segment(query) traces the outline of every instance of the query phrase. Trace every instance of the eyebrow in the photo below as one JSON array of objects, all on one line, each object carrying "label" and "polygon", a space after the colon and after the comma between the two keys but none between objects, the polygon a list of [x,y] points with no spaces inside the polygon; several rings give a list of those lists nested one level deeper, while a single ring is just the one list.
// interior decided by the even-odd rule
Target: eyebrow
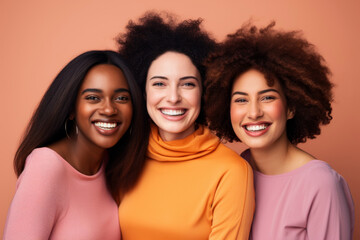
[{"label": "eyebrow", "polygon": [[159,78],[160,79],[168,80],[166,77],[162,76],[154,76],[149,79],[150,80]]},{"label": "eyebrow", "polygon": [[127,89],[123,88],[119,88],[114,91],[116,93],[122,92],[126,92],[130,93],[131,92]]},{"label": "eyebrow", "polygon": [[[198,78],[197,78],[194,76],[186,76],[182,77],[178,80],[182,80],[193,79],[197,81],[199,81]],[[152,77],[148,80],[157,79],[159,78],[160,79],[168,80],[168,78],[164,76],[154,76]]]},{"label": "eyebrow", "polygon": [[[279,94],[280,94],[278,90],[274,89],[264,89],[266,90],[259,91],[258,94],[263,94],[269,92],[275,92]],[[248,96],[248,94],[244,92],[237,91],[233,93],[232,96],[237,95],[244,95]]]},{"label": "eyebrow", "polygon": [[199,81],[198,78],[197,78],[194,76],[183,76],[185,77],[181,77],[180,80],[195,79],[193,80]]},{"label": "eyebrow", "polygon": [[[93,92],[100,93],[104,92],[100,89],[93,88],[89,88],[84,90],[80,93],[83,94],[87,92]],[[126,92],[130,93],[130,91],[128,89],[124,88],[117,88],[119,89],[115,89],[114,92],[117,93],[122,92]]]}]

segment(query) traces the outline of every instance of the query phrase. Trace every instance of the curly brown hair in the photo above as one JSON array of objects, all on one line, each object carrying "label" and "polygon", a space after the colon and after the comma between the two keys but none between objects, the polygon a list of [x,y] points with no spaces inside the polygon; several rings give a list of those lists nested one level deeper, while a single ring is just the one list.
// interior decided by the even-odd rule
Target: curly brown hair
[{"label": "curly brown hair", "polygon": [[[145,94],[145,88],[147,72],[152,62],[158,57],[168,51],[172,51],[184,54],[189,57],[200,73],[203,82],[206,74],[206,69],[203,63],[210,51],[213,51],[217,45],[216,41],[205,31],[201,27],[202,19],[193,20],[177,21],[175,16],[165,12],[161,13],[147,12],[136,22],[130,20],[126,27],[127,31],[116,39],[119,45],[119,52],[126,61],[133,73],[144,94]],[[197,123],[206,124],[202,101],[201,111],[196,121]]]},{"label": "curly brown hair", "polygon": [[235,79],[242,74],[251,69],[257,70],[264,74],[269,86],[274,84],[275,79],[280,83],[286,98],[288,108],[295,113],[293,118],[287,121],[286,131],[289,141],[294,144],[305,142],[307,138],[311,139],[320,134],[320,125],[328,124],[332,118],[331,114],[332,90],[333,85],[329,79],[331,74],[329,69],[326,65],[323,57],[318,53],[313,45],[303,38],[300,31],[282,31],[274,29],[275,21],[260,30],[251,23],[246,24],[233,34],[229,34],[218,50],[210,55],[205,65],[208,67],[207,78],[204,83],[206,89],[205,102],[205,110],[208,120],[210,129],[214,130],[218,137],[230,142],[239,141],[232,128],[230,117],[230,103],[232,87]]}]

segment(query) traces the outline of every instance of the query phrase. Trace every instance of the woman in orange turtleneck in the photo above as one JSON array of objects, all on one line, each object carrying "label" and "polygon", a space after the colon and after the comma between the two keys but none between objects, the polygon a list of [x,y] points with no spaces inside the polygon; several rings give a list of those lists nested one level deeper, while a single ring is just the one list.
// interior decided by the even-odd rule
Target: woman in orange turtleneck
[{"label": "woman in orange turtleneck", "polygon": [[208,128],[204,126],[205,118],[202,112],[201,103],[203,92],[202,81],[204,77],[205,69],[202,63],[208,53],[216,47],[216,43],[204,31],[200,30],[200,20],[188,20],[176,25],[173,19],[165,19],[156,14],[146,14],[138,23],[130,22],[127,27],[128,31],[119,38],[120,52],[130,65],[144,93],[148,114],[152,122],[145,168],[136,186],[123,197],[119,209],[120,224],[124,240],[155,239],[195,239],[248,239],[254,208],[253,178],[251,168],[242,158],[219,142],[218,138],[211,133]]}]

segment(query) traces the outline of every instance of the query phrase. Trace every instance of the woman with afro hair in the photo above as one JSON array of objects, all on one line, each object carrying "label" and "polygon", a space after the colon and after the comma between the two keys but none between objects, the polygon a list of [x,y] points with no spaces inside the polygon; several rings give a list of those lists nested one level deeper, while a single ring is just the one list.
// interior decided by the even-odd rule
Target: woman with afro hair
[{"label": "woman with afro hair", "polygon": [[277,240],[288,239],[351,239],[354,225],[354,210],[352,198],[346,181],[326,163],[300,149],[296,145],[320,134],[320,125],[328,124],[331,120],[332,84],[329,80],[330,72],[324,61],[323,57],[318,54],[313,45],[304,39],[299,32],[294,31],[286,32],[274,30],[274,22],[262,30],[249,23],[238,30],[235,34],[229,35],[218,50],[209,57],[207,63],[208,70],[206,84],[206,111],[209,121],[209,127],[221,138],[228,141],[241,141],[250,148],[241,154],[253,166],[256,198],[256,207],[250,239],[272,239]]},{"label": "woman with afro hair", "polygon": [[248,239],[254,210],[254,197],[252,167],[242,158],[219,142],[219,140],[205,125],[205,118],[202,107],[203,83],[206,70],[202,62],[218,45],[200,26],[202,20],[189,20],[178,23],[172,16],[152,13],[147,13],[137,22],[130,21],[124,34],[119,37],[120,53],[125,58],[139,83],[146,101],[148,120],[143,123],[151,125],[146,163],[140,180],[133,189],[122,197],[119,209],[119,216],[123,239],[127,240],[138,239],[174,240],[227,239]]}]

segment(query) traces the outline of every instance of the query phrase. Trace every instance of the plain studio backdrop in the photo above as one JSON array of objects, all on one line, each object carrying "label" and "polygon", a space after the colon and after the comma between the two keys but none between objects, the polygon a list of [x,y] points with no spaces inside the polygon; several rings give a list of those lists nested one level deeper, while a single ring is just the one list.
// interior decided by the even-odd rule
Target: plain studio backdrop
[{"label": "plain studio backdrop", "polygon": [[[73,1],[67,0],[57,1],[35,0],[31,1],[21,0],[10,1],[0,0],[0,18],[1,34],[0,41],[1,121],[0,128],[1,132],[0,203],[0,234],[2,234],[8,208],[15,191],[16,179],[13,169],[13,157],[25,128],[35,108],[49,85],[61,68],[73,58],[84,51],[96,49],[109,49],[116,50],[115,37],[124,30],[129,19],[137,19],[147,10],[168,11],[177,15],[180,20],[191,18],[204,18],[204,26],[217,40],[223,40],[227,33],[232,33],[244,23],[250,19],[259,26],[264,26],[275,20],[277,29],[290,30],[302,30],[306,38],[314,44],[327,61],[333,74],[332,79],[336,86],[334,90],[335,101],[333,105],[333,120],[329,125],[322,128],[322,135],[299,146],[319,158],[327,162],[346,179],[350,187],[356,208],[356,218],[354,239],[360,239],[359,209],[360,197],[360,164],[358,153],[360,146],[360,98],[358,94],[360,87],[360,67],[359,63],[360,47],[359,17],[360,1],[354,0],[255,0],[251,1],[239,0],[183,0],[179,1],[159,0],[134,0],[130,1],[116,0],[79,0]],[[229,145],[238,152],[244,149],[242,143]]]}]

